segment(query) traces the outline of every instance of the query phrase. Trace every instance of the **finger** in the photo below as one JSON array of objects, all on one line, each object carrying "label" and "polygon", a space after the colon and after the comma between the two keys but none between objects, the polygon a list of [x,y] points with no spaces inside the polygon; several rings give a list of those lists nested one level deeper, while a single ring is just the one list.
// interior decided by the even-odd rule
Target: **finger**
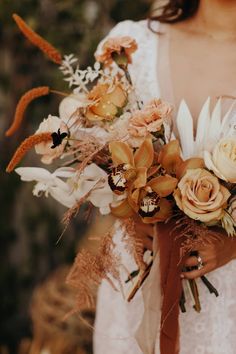
[{"label": "finger", "polygon": [[136,223],[135,228],[137,233],[148,236],[153,238],[154,234],[154,229],[152,225],[150,225],[142,223]]},{"label": "finger", "polygon": [[196,256],[190,256],[192,257],[188,257],[185,262],[185,266],[188,267],[198,266],[199,263]]},{"label": "finger", "polygon": [[153,239],[149,237],[144,237],[143,242],[145,250],[146,249],[152,251],[153,249]]},{"label": "finger", "polygon": [[138,224],[138,229],[141,228],[143,232],[147,234],[148,236],[153,237],[154,235],[154,227],[152,225],[144,224],[140,224],[139,226]]},{"label": "finger", "polygon": [[185,279],[195,279],[200,277],[204,275],[210,271],[211,270],[208,264],[207,264],[205,265],[204,265],[202,269],[192,270],[193,271],[183,272],[181,273],[181,277]]}]

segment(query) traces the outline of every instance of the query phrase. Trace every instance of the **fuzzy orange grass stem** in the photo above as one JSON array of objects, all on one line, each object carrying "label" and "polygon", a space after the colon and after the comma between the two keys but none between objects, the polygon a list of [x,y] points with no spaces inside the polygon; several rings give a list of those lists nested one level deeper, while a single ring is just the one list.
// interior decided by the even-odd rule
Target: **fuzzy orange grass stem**
[{"label": "fuzzy orange grass stem", "polygon": [[44,53],[48,56],[48,58],[52,60],[53,62],[57,64],[61,64],[62,60],[61,54],[58,51],[55,47],[54,47],[48,42],[36,33],[29,27],[21,17],[16,14],[13,14],[13,18],[15,21],[18,27],[27,39]]},{"label": "fuzzy orange grass stem", "polygon": [[50,91],[48,86],[43,86],[42,87],[38,87],[30,90],[25,93],[20,99],[17,105],[12,125],[10,127],[7,131],[5,135],[7,136],[11,136],[12,135],[17,131],[20,126],[24,116],[24,114],[29,104],[34,100],[39,97],[43,96],[48,95]]},{"label": "fuzzy orange grass stem", "polygon": [[51,133],[49,132],[44,132],[46,133],[35,134],[25,139],[17,149],[6,169],[6,172],[11,173],[14,169],[20,162],[27,152],[33,148],[36,145],[43,142],[48,142],[52,140]]}]

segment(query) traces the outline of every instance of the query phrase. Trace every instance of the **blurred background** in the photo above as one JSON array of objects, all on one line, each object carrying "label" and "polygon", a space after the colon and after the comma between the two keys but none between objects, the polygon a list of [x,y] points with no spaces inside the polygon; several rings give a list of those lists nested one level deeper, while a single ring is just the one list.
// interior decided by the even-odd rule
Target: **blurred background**
[{"label": "blurred background", "polygon": [[[77,251],[86,242],[87,226],[80,215],[75,218],[58,244],[57,241],[63,229],[61,221],[65,209],[50,198],[35,198],[32,194],[33,185],[21,182],[15,173],[10,174],[5,173],[6,166],[19,143],[38,128],[39,122],[50,113],[56,115],[60,98],[52,96],[41,98],[30,105],[21,128],[12,138],[6,138],[4,133],[12,121],[17,101],[24,92],[34,87],[48,85],[58,90],[68,90],[56,65],[50,62],[21,35],[12,18],[12,13],[18,13],[37,32],[50,42],[64,54],[74,53],[79,59],[82,67],[93,63],[93,54],[98,43],[116,23],[125,19],[139,20],[146,17],[151,5],[152,0],[4,0],[0,0],[0,166],[1,170],[0,177],[0,257],[1,261],[0,272],[0,354],[21,353],[50,353],[40,351],[43,345],[52,353],[92,353],[92,331],[76,317],[63,324],[61,319],[70,307],[71,294],[64,284],[64,279]],[[22,166],[40,166],[38,157],[32,152],[23,161]],[[85,311],[86,320],[92,324],[94,316],[93,312]],[[95,222],[104,224],[101,218]],[[34,338],[32,350],[32,336]]]}]

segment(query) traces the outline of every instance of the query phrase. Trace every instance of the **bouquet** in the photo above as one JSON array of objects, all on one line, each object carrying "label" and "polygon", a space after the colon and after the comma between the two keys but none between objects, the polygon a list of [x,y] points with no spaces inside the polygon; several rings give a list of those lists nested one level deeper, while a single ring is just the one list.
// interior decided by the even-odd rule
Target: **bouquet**
[{"label": "bouquet", "polygon": [[[132,62],[132,56],[139,47],[132,37],[117,37],[106,40],[97,54],[94,66],[82,70],[79,66],[77,58],[72,54],[62,58],[56,49],[29,28],[19,16],[13,15],[16,23],[27,38],[58,65],[72,92],[62,93],[47,87],[40,87],[29,91],[20,99],[12,125],[7,132],[8,136],[12,135],[19,127],[28,104],[35,98],[51,93],[65,96],[61,102],[58,116],[50,115],[40,123],[38,130],[24,141],[16,151],[7,168],[7,172],[16,171],[23,181],[36,182],[33,191],[34,196],[49,195],[68,208],[64,218],[66,226],[78,212],[82,204],[91,205],[99,209],[102,214],[111,214],[121,219],[129,239],[128,243],[138,267],[132,274],[128,274],[128,279],[133,285],[127,300],[131,300],[146,278],[152,265],[153,253],[149,253],[149,260],[145,259],[142,241],[134,227],[135,218],[147,224],[172,223],[173,227],[167,238],[159,234],[162,256],[169,246],[175,245],[175,256],[168,254],[176,264],[176,272],[182,267],[185,256],[193,251],[197,244],[211,241],[215,237],[221,237],[224,231],[231,237],[236,236],[236,141],[235,118],[231,118],[232,107],[222,119],[220,98],[210,115],[210,99],[206,101],[199,116],[196,136],[194,136],[193,120],[185,101],[181,102],[176,120],[178,130],[172,131],[172,106],[158,97],[145,103],[137,96],[129,72],[129,66]],[[119,257],[114,255],[114,246],[111,230],[103,238],[97,255],[90,255],[86,250],[78,254],[67,281],[78,290],[77,308],[79,309],[84,301],[91,302],[88,279],[98,282],[104,277],[115,287],[114,279],[122,286],[118,269],[120,265]],[[164,295],[162,313],[162,333],[168,325],[167,317],[174,310],[176,321],[178,301],[183,312],[185,309],[185,298],[182,286],[177,291],[177,305],[175,298],[168,298],[168,289]],[[27,151],[33,148],[41,157],[42,164],[56,166],[53,172],[40,167],[16,167],[20,162]],[[201,310],[196,281],[190,280],[187,287],[191,294],[196,312]],[[202,276],[203,283],[218,297],[217,290]],[[178,332],[176,326],[174,337],[174,343]],[[199,259],[199,269],[203,265]],[[162,268],[162,276],[166,269]]]}]

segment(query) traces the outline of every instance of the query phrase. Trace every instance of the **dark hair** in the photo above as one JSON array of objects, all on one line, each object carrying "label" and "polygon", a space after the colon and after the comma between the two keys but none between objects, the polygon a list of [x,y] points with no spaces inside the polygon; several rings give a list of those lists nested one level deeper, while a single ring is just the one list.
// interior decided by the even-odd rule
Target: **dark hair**
[{"label": "dark hair", "polygon": [[181,21],[186,19],[194,15],[197,11],[199,6],[200,0],[170,0],[164,5],[156,9],[161,13],[158,15],[151,15],[149,18],[150,21],[154,21],[156,20],[162,22],[169,23],[173,23]]}]

